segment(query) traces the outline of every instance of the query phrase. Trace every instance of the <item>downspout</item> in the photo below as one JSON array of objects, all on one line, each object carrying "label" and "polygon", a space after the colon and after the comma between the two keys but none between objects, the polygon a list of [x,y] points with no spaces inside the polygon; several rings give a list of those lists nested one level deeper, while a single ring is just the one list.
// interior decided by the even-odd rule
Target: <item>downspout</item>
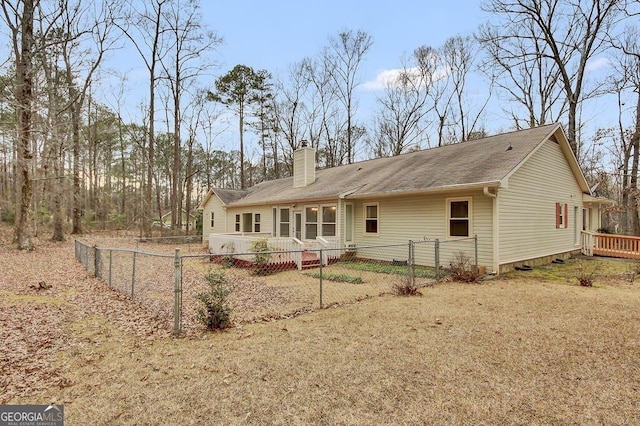
[{"label": "downspout", "polygon": [[483,187],[483,191],[484,195],[492,199],[492,216],[493,220],[492,225],[492,238],[493,242],[492,263],[492,273],[498,275],[499,273],[499,260],[500,256],[499,243],[499,206],[497,194],[497,188],[495,193],[490,192],[488,187]]},{"label": "downspout", "polygon": [[[337,213],[338,217],[336,218],[337,222],[337,230],[339,237],[339,243],[341,247],[345,247],[346,243],[346,239],[345,234],[346,224],[344,224],[346,211],[345,202],[346,198],[359,190],[367,185],[365,184],[356,187],[348,190],[338,194]],[[355,214],[355,205],[351,213]]]}]

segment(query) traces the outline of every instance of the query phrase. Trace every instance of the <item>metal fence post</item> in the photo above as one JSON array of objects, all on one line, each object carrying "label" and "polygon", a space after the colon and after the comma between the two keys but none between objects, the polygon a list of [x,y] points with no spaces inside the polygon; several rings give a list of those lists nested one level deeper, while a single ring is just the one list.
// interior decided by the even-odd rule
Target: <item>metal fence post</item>
[{"label": "metal fence post", "polygon": [[440,264],[439,255],[439,251],[440,243],[439,239],[435,239],[434,250],[435,251],[434,256],[435,270],[435,274],[436,282],[439,282],[440,278],[440,267],[439,262]]},{"label": "metal fence post", "polygon": [[476,271],[479,271],[478,260],[478,238],[477,234],[475,235],[474,236],[474,249],[475,265]]},{"label": "metal fence post", "polygon": [[136,275],[136,256],[137,252],[133,252],[132,268],[132,272],[131,291],[131,297],[133,300],[134,296],[135,279]]},{"label": "metal fence post", "polygon": [[101,279],[102,279],[102,250],[96,246],[95,258],[94,260],[96,270],[95,275],[95,276]]},{"label": "metal fence post", "polygon": [[112,267],[113,261],[112,263],[113,257],[113,250],[109,250],[109,281],[108,279],[109,286],[112,286]]},{"label": "metal fence post", "polygon": [[173,335],[179,335],[181,331],[181,274],[182,276],[181,269],[182,264],[180,254],[180,249],[176,247],[174,258],[174,318]]},{"label": "metal fence post", "polygon": [[321,248],[319,253],[320,255],[319,277],[319,293],[320,309],[324,308],[323,307],[323,263],[322,261],[323,257],[323,253]]},{"label": "metal fence post", "polygon": [[98,270],[99,259],[98,256],[98,249],[96,245],[95,245],[93,246],[92,246],[94,257],[94,266],[93,264],[94,270],[94,277],[99,277]]},{"label": "metal fence post", "polygon": [[409,240],[408,255],[408,267],[409,283],[412,287],[415,283],[415,268],[414,264],[415,244],[412,240]]}]

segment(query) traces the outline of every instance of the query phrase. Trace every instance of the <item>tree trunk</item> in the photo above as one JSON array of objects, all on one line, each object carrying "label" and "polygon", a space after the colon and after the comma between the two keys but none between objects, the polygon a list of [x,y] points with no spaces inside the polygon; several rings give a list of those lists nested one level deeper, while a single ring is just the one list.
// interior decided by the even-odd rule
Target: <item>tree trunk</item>
[{"label": "tree trunk", "polygon": [[176,78],[173,97],[174,105],[174,137],[173,152],[172,183],[171,199],[172,217],[172,221],[171,226],[172,230],[181,229],[182,222],[180,188],[181,188],[180,181],[181,162],[180,123],[180,73],[177,59],[176,61],[175,78]]},{"label": "tree trunk", "polygon": [[244,147],[243,138],[244,116],[244,107],[241,101],[239,104],[239,115],[240,149],[240,167],[239,165],[240,173],[240,189],[246,189],[245,175],[244,168]]},{"label": "tree trunk", "polygon": [[631,139],[632,157],[632,163],[630,181],[630,186],[632,206],[629,210],[629,230],[631,234],[636,236],[640,235],[640,220],[638,215],[640,196],[638,192],[638,172],[640,157],[640,91],[638,94],[636,110],[636,120],[634,132]]},{"label": "tree trunk", "polygon": [[16,55],[16,89],[18,125],[18,137],[16,150],[17,154],[17,188],[19,192],[16,200],[15,241],[20,250],[30,250],[34,248],[31,234],[28,228],[28,223],[32,193],[31,166],[33,158],[30,148],[32,117],[31,113],[32,103],[32,67],[34,2],[33,0],[24,0],[21,21],[21,43],[19,55]]}]

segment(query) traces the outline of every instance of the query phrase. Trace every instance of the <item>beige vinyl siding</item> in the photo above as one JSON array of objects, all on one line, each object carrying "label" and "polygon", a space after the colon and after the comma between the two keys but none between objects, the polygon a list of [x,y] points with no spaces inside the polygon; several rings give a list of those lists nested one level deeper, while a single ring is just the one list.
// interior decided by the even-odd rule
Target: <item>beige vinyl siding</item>
[{"label": "beige vinyl siding", "polygon": [[[500,264],[515,262],[561,253],[576,249],[574,237],[576,226],[574,214],[574,207],[582,208],[582,192],[558,144],[547,140],[509,179],[507,188],[500,189],[499,194],[500,224],[500,247]],[[556,228],[556,203],[567,204],[567,228]],[[577,229],[581,230],[581,215],[578,215]]]},{"label": "beige vinyl siding", "polygon": [[[457,252],[464,251],[473,261],[474,240],[460,241],[455,238],[446,239],[448,226],[446,198],[470,197],[472,201],[472,213],[471,236],[478,235],[479,264],[490,267],[492,263],[492,199],[485,196],[481,191],[467,192],[365,200],[355,202],[354,235],[355,243],[360,246],[394,244],[406,244],[410,240],[416,241],[416,263],[430,266],[434,264],[434,239],[440,239],[440,265],[447,266]],[[358,256],[375,258],[383,260],[407,260],[406,248],[394,248],[389,250],[358,250]],[[378,202],[378,235],[372,236],[364,234],[364,205]]]},{"label": "beige vinyl siding", "polygon": [[[225,233],[230,232],[227,227],[227,217],[221,201],[216,195],[212,195],[209,199],[203,210],[203,242],[208,240],[209,233]],[[211,228],[211,213],[213,210],[215,217],[214,223],[215,227]]]},{"label": "beige vinyl siding", "polygon": [[[253,234],[255,214],[260,214],[260,234],[271,234],[272,230],[273,219],[272,206],[253,206],[255,207],[237,208],[238,209],[230,208],[227,209],[227,218],[226,228],[228,233],[235,233],[235,218],[236,214],[240,214],[241,232],[242,233],[242,228],[243,214],[250,213],[252,216],[252,228],[251,232]],[[245,232],[243,233],[247,234],[250,232]]]}]

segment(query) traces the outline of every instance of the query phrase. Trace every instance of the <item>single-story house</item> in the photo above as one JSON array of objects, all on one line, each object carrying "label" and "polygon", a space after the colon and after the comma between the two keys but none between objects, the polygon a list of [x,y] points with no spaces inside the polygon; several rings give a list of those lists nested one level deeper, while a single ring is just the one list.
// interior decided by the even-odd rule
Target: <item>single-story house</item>
[{"label": "single-story house", "polygon": [[244,190],[210,189],[199,207],[203,212],[203,241],[210,239],[210,235],[222,235],[295,240],[301,244],[312,244],[319,240],[328,240],[345,247],[399,243],[425,238],[449,241],[477,236],[478,261],[488,272],[501,273],[523,263],[536,264],[567,256],[582,249],[582,231],[601,228],[601,207],[608,202],[593,196],[560,124],[551,124],[460,143],[320,170],[316,170],[315,149],[304,146],[294,152],[294,173],[292,177],[263,182]]},{"label": "single-story house", "polygon": [[[189,223],[189,229],[191,230],[195,229],[196,219],[194,215],[192,214],[187,215],[186,209],[182,209],[182,228],[184,231],[187,227],[187,223]],[[171,228],[172,220],[172,212],[168,212],[163,214],[160,220],[155,219],[153,224],[160,227],[165,228]]]}]

